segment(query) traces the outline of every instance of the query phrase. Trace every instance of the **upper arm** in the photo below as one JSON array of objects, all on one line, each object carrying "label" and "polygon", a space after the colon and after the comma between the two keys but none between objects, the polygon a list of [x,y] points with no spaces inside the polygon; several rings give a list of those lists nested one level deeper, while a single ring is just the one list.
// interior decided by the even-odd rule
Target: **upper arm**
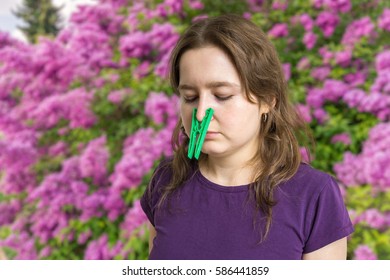
[{"label": "upper arm", "polygon": [[156,235],[156,231],[153,225],[149,222],[148,224],[149,232],[149,255],[152,250],[153,246],[153,241]]},{"label": "upper arm", "polygon": [[304,260],[344,260],[346,259],[347,251],[347,237],[344,237],[317,250],[303,255],[302,258]]}]

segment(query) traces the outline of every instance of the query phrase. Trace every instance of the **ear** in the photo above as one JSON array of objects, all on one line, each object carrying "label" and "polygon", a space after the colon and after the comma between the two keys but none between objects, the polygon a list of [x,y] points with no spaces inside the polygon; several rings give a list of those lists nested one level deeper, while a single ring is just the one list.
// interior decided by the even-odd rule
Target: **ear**
[{"label": "ear", "polygon": [[276,105],[276,98],[274,97],[273,96],[271,104],[271,108],[274,108]]},{"label": "ear", "polygon": [[275,107],[276,103],[276,99],[274,96],[271,102],[271,104],[265,103],[267,102],[262,102],[260,105],[260,114],[263,115],[261,114],[266,114],[270,112],[270,109]]}]

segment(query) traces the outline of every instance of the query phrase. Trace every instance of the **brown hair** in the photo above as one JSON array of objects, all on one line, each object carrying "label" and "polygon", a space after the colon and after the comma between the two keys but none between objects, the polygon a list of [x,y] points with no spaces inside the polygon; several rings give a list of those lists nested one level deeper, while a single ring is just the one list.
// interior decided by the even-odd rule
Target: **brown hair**
[{"label": "brown hair", "polygon": [[[188,28],[178,41],[171,55],[170,66],[170,81],[175,93],[179,95],[178,90],[180,78],[179,63],[182,56],[187,50],[211,46],[217,47],[227,54],[237,71],[246,96],[251,103],[254,96],[260,104],[262,102],[268,105],[270,109],[267,118],[263,118],[259,136],[260,140],[258,150],[249,163],[257,172],[250,187],[250,194],[255,200],[257,210],[261,210],[266,216],[265,231],[261,238],[265,238],[269,231],[272,219],[272,208],[276,203],[273,197],[273,191],[276,186],[289,179],[296,173],[301,162],[301,158],[298,140],[299,135],[303,136],[308,135],[306,126],[288,99],[287,86],[279,59],[276,50],[264,32],[252,22],[237,15],[224,15],[196,22]],[[181,133],[182,122],[180,118],[175,128],[172,138],[172,144],[174,152],[173,160],[169,163],[172,170],[172,178],[169,184],[164,188],[158,205],[161,206],[164,201],[187,180],[190,174],[192,163],[187,157],[189,139]],[[201,154],[200,161],[206,159],[207,155]]]}]

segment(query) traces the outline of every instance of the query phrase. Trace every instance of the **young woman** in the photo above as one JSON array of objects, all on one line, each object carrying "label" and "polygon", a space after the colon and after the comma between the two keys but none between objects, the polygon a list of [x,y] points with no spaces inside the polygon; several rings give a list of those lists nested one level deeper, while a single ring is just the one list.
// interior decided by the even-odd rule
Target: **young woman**
[{"label": "young woman", "polygon": [[[150,221],[150,259],[346,259],[347,236],[354,231],[336,181],[329,175],[316,170],[302,162],[297,137],[304,130],[305,126],[288,100],[287,87],[276,51],[266,35],[253,23],[239,16],[224,15],[195,23],[183,34],[172,53],[170,74],[172,86],[180,97],[180,118],[173,136],[174,156],[163,161],[156,170],[150,183],[141,200],[141,204]],[[196,108],[196,120],[202,122],[209,107],[213,110],[199,159],[188,157],[193,112]]]}]

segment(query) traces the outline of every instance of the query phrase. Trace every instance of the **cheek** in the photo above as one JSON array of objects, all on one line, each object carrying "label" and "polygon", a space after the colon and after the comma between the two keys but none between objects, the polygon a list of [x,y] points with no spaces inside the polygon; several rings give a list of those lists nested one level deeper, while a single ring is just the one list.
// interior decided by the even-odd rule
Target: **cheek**
[{"label": "cheek", "polygon": [[182,120],[183,124],[184,127],[187,133],[189,133],[191,129],[192,115],[192,108],[191,108],[188,106],[181,104],[180,105],[180,116]]},{"label": "cheek", "polygon": [[236,119],[236,121],[237,125],[241,126],[242,130],[249,129],[249,128],[254,129],[261,126],[260,125],[260,113],[259,109],[256,105],[254,106],[248,106],[243,110],[241,110],[240,118]]}]

